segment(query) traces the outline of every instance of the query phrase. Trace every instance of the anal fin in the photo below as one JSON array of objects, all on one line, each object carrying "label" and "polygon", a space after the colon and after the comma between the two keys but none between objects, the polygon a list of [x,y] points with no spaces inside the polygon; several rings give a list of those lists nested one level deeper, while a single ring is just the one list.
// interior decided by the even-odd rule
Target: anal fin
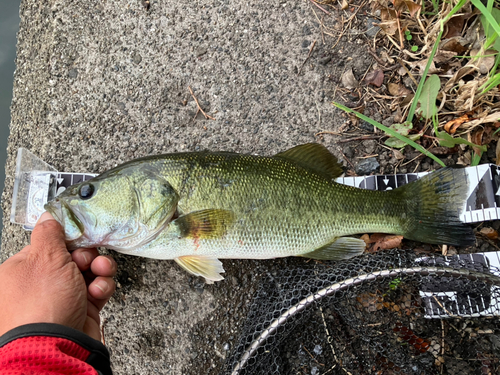
[{"label": "anal fin", "polygon": [[342,260],[351,258],[362,254],[365,250],[366,244],[363,240],[351,237],[341,237],[336,239],[331,243],[317,249],[311,252],[299,255],[303,257],[321,260]]},{"label": "anal fin", "polygon": [[207,284],[211,284],[215,281],[220,281],[225,278],[219,274],[225,272],[223,268],[222,263],[218,259],[213,257],[199,256],[182,256],[174,259],[180,266],[188,272],[194,275],[204,277]]}]

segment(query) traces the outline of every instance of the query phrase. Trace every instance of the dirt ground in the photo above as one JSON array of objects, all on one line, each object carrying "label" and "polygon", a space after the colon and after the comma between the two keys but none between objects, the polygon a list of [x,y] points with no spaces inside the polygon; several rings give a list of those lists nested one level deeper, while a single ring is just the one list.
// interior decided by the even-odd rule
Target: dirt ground
[{"label": "dirt ground", "polygon": [[[378,138],[349,142],[334,134],[341,131],[354,137],[374,134],[370,124],[351,125],[347,116],[330,103],[334,98],[355,104],[359,97],[336,98],[342,74],[350,68],[359,80],[375,62],[368,52],[372,22],[366,12],[360,10],[340,39],[323,33],[320,26],[321,21],[334,27],[352,15],[353,11],[334,10],[328,18],[309,1],[280,1],[236,0],[163,2],[152,0],[148,9],[140,0],[91,2],[80,0],[70,2],[22,0],[8,154],[6,187],[2,197],[4,220],[1,260],[5,260],[29,242],[29,233],[9,222],[17,148],[25,147],[61,171],[102,172],[127,160],[148,155],[182,151],[219,150],[271,155],[302,143],[320,142],[340,158],[347,169],[359,174],[382,173],[405,172],[428,170],[437,167],[428,159],[422,158],[405,165],[380,143]],[[261,261],[224,261],[226,279],[214,285],[205,285],[202,279],[190,276],[172,262],[138,258],[112,253],[119,265],[118,289],[103,313],[105,341],[112,355],[113,370],[117,374],[217,374],[237,337],[259,278],[280,268],[301,264],[304,260],[292,259]],[[379,113],[375,105],[367,103],[366,114],[384,123],[391,121],[389,113]],[[205,112],[216,120],[204,118],[189,91],[189,86]],[[405,149],[404,160],[409,161],[419,155]],[[442,155],[449,165],[456,163],[456,155]],[[484,161],[495,156],[487,152]]]}]

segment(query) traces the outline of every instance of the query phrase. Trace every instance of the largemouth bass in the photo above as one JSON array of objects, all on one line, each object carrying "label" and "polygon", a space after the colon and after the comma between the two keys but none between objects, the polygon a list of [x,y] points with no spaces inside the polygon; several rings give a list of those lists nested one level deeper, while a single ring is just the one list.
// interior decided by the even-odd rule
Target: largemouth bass
[{"label": "largemouth bass", "polygon": [[460,169],[442,169],[397,189],[383,192],[363,190],[339,184],[332,181],[343,172],[335,157],[321,144],[305,144],[270,157],[221,152],[181,153],[147,157],[131,161],[110,170],[88,181],[70,187],[44,207],[64,226],[68,248],[104,246],[122,253],[159,259],[173,259],[186,270],[211,282],[223,279],[221,258],[260,259],[293,256],[334,260],[346,259],[363,253],[366,244],[363,240],[345,236],[354,234],[376,232],[402,235],[409,239],[435,244],[468,245],[475,243],[472,228],[460,222],[459,214],[464,204],[468,183],[466,174]]}]

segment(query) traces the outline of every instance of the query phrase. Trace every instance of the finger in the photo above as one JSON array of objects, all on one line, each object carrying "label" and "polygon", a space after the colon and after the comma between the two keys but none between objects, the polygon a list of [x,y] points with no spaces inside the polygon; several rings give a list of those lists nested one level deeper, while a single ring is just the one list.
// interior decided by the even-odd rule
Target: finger
[{"label": "finger", "polygon": [[98,256],[92,263],[90,268],[93,274],[100,276],[115,276],[117,269],[117,265],[114,259],[110,256]]},{"label": "finger", "polygon": [[62,226],[47,212],[44,212],[35,226],[31,236],[31,244],[30,253],[38,252],[44,255],[51,256],[60,255],[64,253],[68,254],[68,259],[70,259],[68,251],[66,247],[65,236]]},{"label": "finger", "polygon": [[99,255],[97,249],[93,248],[94,249],[86,248],[79,248],[71,253],[72,259],[77,265],[80,271],[85,271],[89,269],[91,264]]},{"label": "finger", "polygon": [[83,331],[85,333],[96,340],[101,341],[100,322],[99,312],[95,306],[89,303],[87,307],[87,316],[86,320],[84,324]]},{"label": "finger", "polygon": [[94,320],[95,322],[99,324],[100,322],[100,314],[99,316],[100,309],[93,303],[91,302],[87,304],[87,316]]},{"label": "finger", "polygon": [[109,299],[114,292],[116,287],[115,281],[110,277],[103,277],[99,276],[89,285],[88,290],[88,296],[92,298],[92,301],[89,297],[89,301],[94,302],[97,307],[101,309]]}]

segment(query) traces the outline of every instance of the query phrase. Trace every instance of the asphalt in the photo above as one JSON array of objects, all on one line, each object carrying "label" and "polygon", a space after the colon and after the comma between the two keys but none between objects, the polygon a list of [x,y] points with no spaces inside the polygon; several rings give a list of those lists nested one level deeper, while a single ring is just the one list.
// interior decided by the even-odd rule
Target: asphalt
[{"label": "asphalt", "polygon": [[[335,49],[331,48],[341,31],[331,37],[321,31],[320,21],[326,15],[308,1],[278,1],[240,0],[151,2],[148,10],[140,0],[90,2],[85,0],[40,2],[35,0],[23,0],[21,6],[5,186],[1,204],[4,212],[1,261],[16,253],[29,242],[29,233],[9,222],[17,149],[23,146],[61,171],[101,172],[133,158],[169,152],[215,150],[271,155],[302,143],[320,142],[340,156],[333,136],[316,137],[319,131],[336,131],[347,119],[331,105],[342,72],[349,66],[360,77],[370,64],[360,31],[354,30]],[[189,276],[173,262],[144,259],[113,253],[119,264],[118,290],[102,314],[105,341],[112,354],[113,369],[116,374],[216,374],[235,341],[260,277],[280,267],[288,267],[302,260],[224,261],[227,280],[208,286],[200,279]],[[215,120],[206,119],[198,112],[190,87],[203,110]],[[340,25],[340,11],[328,18],[332,27]]]}]

